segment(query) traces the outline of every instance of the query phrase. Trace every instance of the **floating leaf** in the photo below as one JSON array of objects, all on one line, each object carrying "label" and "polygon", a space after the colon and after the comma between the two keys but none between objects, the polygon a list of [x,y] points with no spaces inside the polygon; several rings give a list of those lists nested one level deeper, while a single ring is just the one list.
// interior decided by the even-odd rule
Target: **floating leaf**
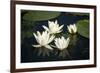
[{"label": "floating leaf", "polygon": [[48,11],[29,11],[25,14],[24,14],[23,18],[24,20],[33,21],[39,21],[48,20],[56,17],[60,15],[60,12],[56,12]]},{"label": "floating leaf", "polygon": [[83,16],[84,15],[89,16],[89,13],[67,13],[65,14],[70,14],[74,15]]},{"label": "floating leaf", "polygon": [[89,20],[81,20],[77,22],[77,25],[78,33],[83,36],[87,38],[89,38]]}]

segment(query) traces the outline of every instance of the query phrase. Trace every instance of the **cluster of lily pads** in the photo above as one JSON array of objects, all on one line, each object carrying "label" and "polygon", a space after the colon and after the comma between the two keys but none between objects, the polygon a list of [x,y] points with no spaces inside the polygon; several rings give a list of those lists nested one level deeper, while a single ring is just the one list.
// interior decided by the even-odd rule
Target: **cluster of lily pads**
[{"label": "cluster of lily pads", "polygon": [[[35,44],[31,46],[38,48],[42,49],[40,48],[42,47],[43,48],[44,46],[45,49],[54,50],[54,48],[56,48],[61,51],[65,49],[69,46],[70,41],[70,37],[65,38],[62,34],[60,37],[56,37],[56,34],[62,33],[64,25],[59,25],[57,21],[56,19],[56,21],[52,22],[54,21],[48,21],[48,27],[44,25],[42,26],[44,29],[44,31],[42,32],[38,31],[35,33],[33,33],[34,36],[38,44],[36,46]],[[77,30],[77,28],[75,24],[71,24],[64,27],[67,27],[66,31],[67,29],[69,33],[70,34],[76,34]],[[54,45],[50,44],[53,42],[54,42]]]}]

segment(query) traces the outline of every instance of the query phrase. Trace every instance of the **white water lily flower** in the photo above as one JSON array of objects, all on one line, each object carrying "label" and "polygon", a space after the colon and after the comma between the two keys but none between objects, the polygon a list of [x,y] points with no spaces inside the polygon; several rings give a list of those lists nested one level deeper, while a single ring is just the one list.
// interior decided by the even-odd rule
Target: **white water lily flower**
[{"label": "white water lily flower", "polygon": [[77,32],[77,28],[75,24],[70,24],[68,27],[67,25],[69,33],[72,33],[70,34],[75,33]]},{"label": "white water lily flower", "polygon": [[55,22],[51,21],[48,21],[48,27],[44,26],[42,27],[51,34],[54,34],[62,32],[62,29],[64,25],[59,26],[58,21],[57,23],[57,19]]},{"label": "white water lily flower", "polygon": [[65,39],[63,36],[60,38],[56,38],[55,41],[56,48],[59,48],[57,49],[62,50],[68,47],[70,40],[70,38]]},{"label": "white water lily flower", "polygon": [[52,42],[55,37],[53,35],[49,36],[51,35],[46,31],[42,32],[42,35],[38,30],[37,32],[37,36],[34,32],[33,34],[36,39],[36,41],[37,41],[39,45],[33,45],[31,46],[38,47],[44,47],[52,50],[53,48],[49,45],[48,44]]}]

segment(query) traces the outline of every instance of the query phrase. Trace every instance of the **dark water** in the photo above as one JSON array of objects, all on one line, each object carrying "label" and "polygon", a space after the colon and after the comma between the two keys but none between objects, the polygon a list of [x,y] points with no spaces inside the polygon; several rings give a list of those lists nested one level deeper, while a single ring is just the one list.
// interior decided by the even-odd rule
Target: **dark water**
[{"label": "dark water", "polygon": [[[53,61],[60,61],[67,60],[65,61],[72,60],[84,60],[89,59],[89,39],[82,36],[77,33],[77,34],[73,36],[71,42],[72,42],[66,50],[65,48],[65,52],[67,49],[70,55],[70,56],[67,55],[67,53],[65,57],[59,56],[60,52],[60,50],[59,52],[56,48],[52,51],[48,50],[47,52],[49,52],[49,56],[47,55],[42,56],[44,55],[38,55],[39,51],[40,53],[40,48],[38,48],[32,47],[32,44],[37,44],[36,40],[35,40],[34,36],[28,38],[28,37],[23,38],[25,39],[21,39],[21,62],[25,63],[28,62],[38,62]],[[75,23],[79,20],[85,19],[89,19],[89,16],[84,16],[86,15],[81,16],[68,14],[67,15],[63,12],[62,11],[61,15],[56,18],[50,20],[54,21],[57,20],[59,21],[57,22],[61,25],[64,24],[63,32],[61,33],[66,33],[67,29],[67,25]],[[46,25],[47,27],[48,22],[46,21],[38,21],[40,22],[35,22],[36,25],[31,27],[32,30],[33,28],[33,31],[38,31],[36,30],[40,31],[43,31],[42,25]],[[41,50],[42,52],[45,50]]]}]

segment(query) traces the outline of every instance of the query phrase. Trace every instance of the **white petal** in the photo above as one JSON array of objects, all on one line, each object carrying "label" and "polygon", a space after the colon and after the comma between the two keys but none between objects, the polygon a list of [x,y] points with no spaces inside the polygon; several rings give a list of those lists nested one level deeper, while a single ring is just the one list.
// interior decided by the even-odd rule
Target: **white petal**
[{"label": "white petal", "polygon": [[64,48],[59,48],[59,50],[62,50],[66,48]]},{"label": "white petal", "polygon": [[52,35],[49,39],[48,42],[48,44],[52,42],[55,37],[55,36]]},{"label": "white petal", "polygon": [[65,49],[67,45],[67,40],[65,39],[63,39],[63,45]]},{"label": "white petal", "polygon": [[40,44],[42,43],[42,37],[40,32],[38,31],[37,30],[38,40],[37,42]]},{"label": "white petal", "polygon": [[62,39],[62,47],[64,47],[65,39],[62,35],[61,41]]},{"label": "white petal", "polygon": [[51,31],[54,27],[55,29],[55,25],[52,21],[50,25],[49,23],[49,28]]},{"label": "white petal", "polygon": [[37,42],[39,43],[40,41],[38,37],[34,32],[33,34]]},{"label": "white petal", "polygon": [[59,46],[57,42],[55,41],[56,48],[59,48]]},{"label": "white petal", "polygon": [[69,36],[66,41],[66,49],[68,47],[70,40]]},{"label": "white petal", "polygon": [[61,25],[59,28],[60,31],[62,29],[64,25]]},{"label": "white petal", "polygon": [[41,34],[38,30],[37,32],[37,35],[40,36],[41,36]]},{"label": "white petal", "polygon": [[34,47],[41,47],[41,45],[31,45]]},{"label": "white petal", "polygon": [[75,34],[77,32],[77,28],[75,24],[73,24]]},{"label": "white petal", "polygon": [[46,34],[43,39],[44,39],[45,43],[45,44],[49,44],[49,41],[48,43],[50,36],[49,34]]},{"label": "white petal", "polygon": [[70,25],[72,31],[74,32],[74,28],[75,29],[74,25]]},{"label": "white petal", "polygon": [[42,38],[44,38],[46,34],[46,31],[43,31],[42,34]]},{"label": "white petal", "polygon": [[48,21],[48,24],[51,24],[51,21]]},{"label": "white petal", "polygon": [[56,24],[59,22],[56,20],[55,23]]},{"label": "white petal", "polygon": [[59,31],[55,32],[58,33],[62,32],[62,30],[61,30]]},{"label": "white petal", "polygon": [[45,45],[45,47],[51,50],[53,50],[53,48],[49,45]]},{"label": "white petal", "polygon": [[58,40],[59,48],[62,48],[62,41],[60,37]]},{"label": "white petal", "polygon": [[55,45],[49,45],[52,47],[57,48]]},{"label": "white petal", "polygon": [[36,34],[34,32],[33,34],[36,39],[38,38]]},{"label": "white petal", "polygon": [[72,33],[70,26],[67,26],[69,33]]},{"label": "white petal", "polygon": [[69,44],[69,38],[68,38],[64,40],[64,48],[67,48]]},{"label": "white petal", "polygon": [[49,28],[45,26],[42,27],[47,31],[49,31]]},{"label": "white petal", "polygon": [[47,44],[49,36],[48,37],[47,31],[44,31],[42,34],[42,40],[41,44],[45,45],[46,44]]},{"label": "white petal", "polygon": [[61,48],[65,47],[64,46],[64,41],[63,43],[64,37],[62,36],[59,43],[61,44]]},{"label": "white petal", "polygon": [[70,24],[70,28],[73,29],[73,24]]},{"label": "white petal", "polygon": [[55,44],[57,48],[60,48],[58,41],[59,42],[58,38],[57,37],[55,40]]}]

